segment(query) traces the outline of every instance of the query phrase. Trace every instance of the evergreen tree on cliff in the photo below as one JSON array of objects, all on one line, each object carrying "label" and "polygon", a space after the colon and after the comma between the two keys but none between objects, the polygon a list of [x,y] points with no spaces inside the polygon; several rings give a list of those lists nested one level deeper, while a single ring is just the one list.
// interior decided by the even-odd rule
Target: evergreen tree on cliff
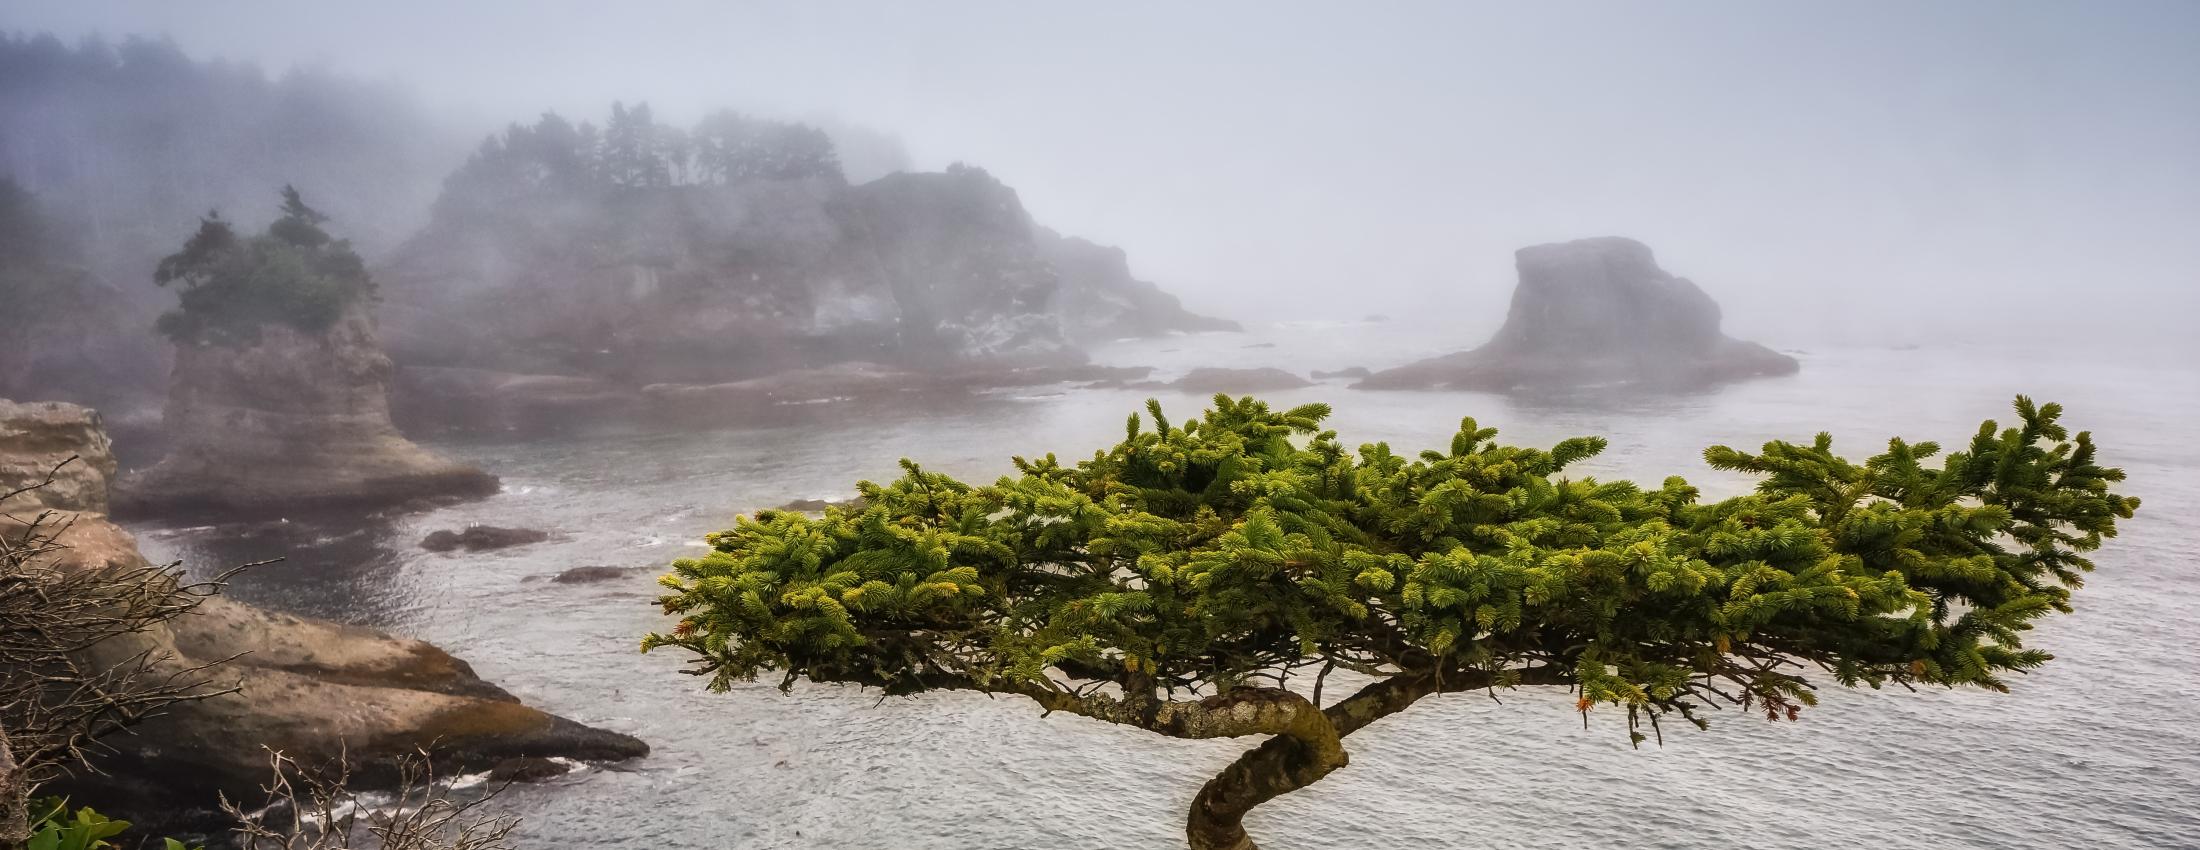
[{"label": "evergreen tree on cliff", "polygon": [[1447,448],[1404,457],[1380,442],[1350,451],[1322,424],[1326,405],[1283,410],[1220,396],[1205,416],[1173,426],[1150,401],[1151,424],[1131,415],[1124,441],[1078,464],[1016,458],[1017,475],[977,487],[905,462],[900,480],[861,485],[862,507],[829,509],[821,519],[768,511],[712,536],[712,554],[675,563],[662,603],[678,625],[643,644],[687,649],[714,690],[762,676],[875,686],[892,695],[954,688],[1027,697],[1043,708],[1183,738],[1266,736],[1196,794],[1186,837],[1195,850],[1253,847],[1240,822],[1250,809],[1346,766],[1345,737],[1434,693],[1529,688],[1567,688],[1579,712],[1620,711],[1638,744],[1674,717],[1704,727],[1707,708],[1730,704],[1773,720],[1796,720],[1822,684],[1976,687],[1997,691],[2051,657],[2022,639],[2038,618],[2066,611],[2095,550],[2139,504],[2110,490],[2123,472],[2098,465],[2089,433],[2066,431],[2059,406],[2017,398],[2014,426],[1985,422],[1960,453],[1898,439],[1860,464],[1836,455],[1826,434],[1806,443],[1771,442],[1756,454],[1715,446],[1704,453],[1711,466],[1764,476],[1755,493],[1707,503],[1678,476],[1653,486],[1562,477],[1563,469],[1602,450],[1601,438],[1570,438],[1546,450],[1508,446],[1467,418]]},{"label": "evergreen tree on cliff", "polygon": [[179,306],[159,319],[159,330],[178,342],[232,344],[255,341],[262,324],[282,323],[307,332],[319,332],[333,325],[348,308],[372,298],[375,289],[361,259],[347,240],[335,240],[321,227],[327,217],[305,204],[296,189],[286,185],[282,190],[281,214],[262,235],[244,239],[217,213],[209,213],[181,250],[160,260],[153,279],[159,285],[179,288]]}]

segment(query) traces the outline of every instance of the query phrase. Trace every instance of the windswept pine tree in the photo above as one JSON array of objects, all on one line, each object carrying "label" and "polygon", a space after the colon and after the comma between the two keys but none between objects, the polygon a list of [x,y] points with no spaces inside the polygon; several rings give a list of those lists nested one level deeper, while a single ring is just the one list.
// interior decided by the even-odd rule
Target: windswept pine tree
[{"label": "windswept pine tree", "polygon": [[[1132,414],[1124,441],[1077,464],[1017,458],[1017,475],[976,487],[904,462],[905,475],[887,485],[861,483],[862,506],[828,510],[821,519],[767,510],[711,537],[711,554],[674,563],[662,604],[679,622],[642,646],[686,649],[713,690],[761,677],[866,685],[900,696],[947,688],[1027,697],[1040,707],[1181,738],[1267,737],[1201,788],[1190,809],[1186,838],[1195,850],[1246,850],[1245,813],[1347,765],[1346,737],[1435,693],[1522,688],[1567,688],[1579,712],[1621,711],[1638,745],[1670,718],[1708,726],[1707,709],[1727,704],[1772,720],[1796,720],[1823,686],[1971,686],[1997,691],[2051,657],[2022,639],[2039,618],[2066,611],[2095,550],[2139,504],[2109,489],[2124,474],[2098,464],[2090,434],[2065,430],[2059,406],[2017,398],[2015,426],[1984,422],[1963,452],[1898,439],[1860,464],[1838,456],[1824,433],[1809,443],[1770,442],[1755,454],[1719,446],[1704,453],[1714,467],[1763,475],[1755,493],[1709,502],[1678,476],[1653,487],[1562,476],[1565,468],[1604,449],[1601,438],[1570,438],[1546,450],[1508,446],[1468,418],[1446,449],[1404,457],[1380,442],[1350,451],[1322,426],[1326,405],[1277,411],[1251,399],[1215,398],[1215,409],[1178,427],[1149,402],[1150,423]],[[1324,688],[1333,673],[1360,685],[1348,695]]]}]

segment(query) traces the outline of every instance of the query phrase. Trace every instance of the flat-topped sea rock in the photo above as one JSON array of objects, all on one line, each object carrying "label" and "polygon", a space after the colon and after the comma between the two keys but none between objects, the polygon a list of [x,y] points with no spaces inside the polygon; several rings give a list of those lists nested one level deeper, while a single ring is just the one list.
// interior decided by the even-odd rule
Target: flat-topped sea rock
[{"label": "flat-topped sea rock", "polygon": [[373,320],[365,307],[352,307],[325,332],[307,332],[279,323],[266,324],[252,343],[180,342],[163,423],[172,448],[156,466],[126,475],[117,488],[116,511],[128,515],[235,517],[383,508],[425,499],[481,497],[498,490],[495,476],[424,449],[402,436],[391,423],[388,396],[393,366],[376,341]]},{"label": "flat-topped sea rock", "polygon": [[1649,247],[1627,238],[1605,237],[1526,247],[1515,253],[1519,279],[1504,326],[1482,347],[1378,372],[1352,386],[1357,389],[1400,389],[1522,391],[1609,386],[1690,389],[1750,378],[1791,374],[1799,368],[1796,360],[1755,343],[1735,339],[1722,332],[1720,308],[1699,286],[1659,268]]}]

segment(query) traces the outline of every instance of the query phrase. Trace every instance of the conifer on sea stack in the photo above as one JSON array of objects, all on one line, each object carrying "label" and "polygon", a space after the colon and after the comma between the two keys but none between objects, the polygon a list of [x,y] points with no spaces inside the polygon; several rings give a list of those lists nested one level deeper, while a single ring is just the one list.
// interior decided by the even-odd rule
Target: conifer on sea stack
[{"label": "conifer on sea stack", "polygon": [[379,508],[423,499],[484,496],[497,491],[496,477],[423,449],[400,435],[390,420],[388,396],[393,368],[377,337],[372,309],[374,286],[356,252],[321,228],[326,219],[286,185],[281,214],[262,235],[242,236],[216,215],[209,215],[180,251],[160,261],[155,281],[179,289],[179,308],[162,317],[159,328],[175,342],[175,362],[163,422],[172,446],[161,462],[119,482],[115,509],[123,514],[282,515],[325,509]]}]

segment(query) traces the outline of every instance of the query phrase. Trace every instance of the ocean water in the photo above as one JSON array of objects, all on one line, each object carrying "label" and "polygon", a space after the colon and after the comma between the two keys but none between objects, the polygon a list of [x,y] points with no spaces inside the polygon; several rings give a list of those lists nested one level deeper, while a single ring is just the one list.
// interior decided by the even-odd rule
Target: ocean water
[{"label": "ocean water", "polygon": [[[2020,392],[2067,405],[2066,423],[2095,432],[2107,462],[2125,467],[2142,510],[2104,550],[2075,615],[2051,619],[2033,638],[2059,658],[2006,693],[1829,691],[1795,724],[1721,711],[1710,731],[1670,730],[1663,745],[1630,749],[1617,712],[1594,712],[1586,729],[1563,693],[1431,698],[1348,739],[1351,766],[1254,812],[1247,824],[1264,848],[1513,847],[2200,847],[2200,356],[2071,351],[2064,346],[1801,350],[1802,374],[1679,397],[1510,398],[1486,394],[1353,392],[1338,382],[1266,396],[1278,405],[1328,401],[1348,443],[1387,440],[1401,450],[1443,446],[1464,414],[1529,445],[1600,433],[1611,447],[1576,473],[1652,481],[1681,473],[1715,497],[1745,490],[1751,481],[1705,468],[1701,448],[1833,432],[1837,447],[1865,456],[1893,435],[1958,444]],[[523,848],[1108,848],[1181,846],[1182,813],[1199,785],[1254,741],[1179,741],[1071,716],[1042,717],[1027,701],[952,693],[888,699],[849,687],[748,685],[709,695],[670,652],[638,655],[640,636],[661,625],[653,573],[739,513],[797,498],[846,496],[856,479],[894,476],[898,457],[980,480],[1006,472],[1010,454],[1082,456],[1113,441],[1149,392],[1036,388],[898,408],[814,404],[783,426],[672,434],[604,433],[525,442],[481,440],[435,444],[504,476],[502,495],[388,524],[135,529],[149,554],[207,570],[281,554],[288,559],[240,578],[232,592],[258,604],[383,628],[437,642],[534,706],[648,740],[651,757],[506,791],[498,805],[525,818]],[[1445,335],[1383,323],[1332,322],[1104,346],[1096,360],[1161,367],[1163,378],[1192,366],[1381,367],[1446,349]],[[483,554],[430,554],[415,545],[427,531],[480,523],[552,530],[550,542]],[[581,586],[547,582],[548,575],[586,564],[645,567],[623,579]],[[1158,393],[1176,419],[1196,412],[1202,398]]]}]

